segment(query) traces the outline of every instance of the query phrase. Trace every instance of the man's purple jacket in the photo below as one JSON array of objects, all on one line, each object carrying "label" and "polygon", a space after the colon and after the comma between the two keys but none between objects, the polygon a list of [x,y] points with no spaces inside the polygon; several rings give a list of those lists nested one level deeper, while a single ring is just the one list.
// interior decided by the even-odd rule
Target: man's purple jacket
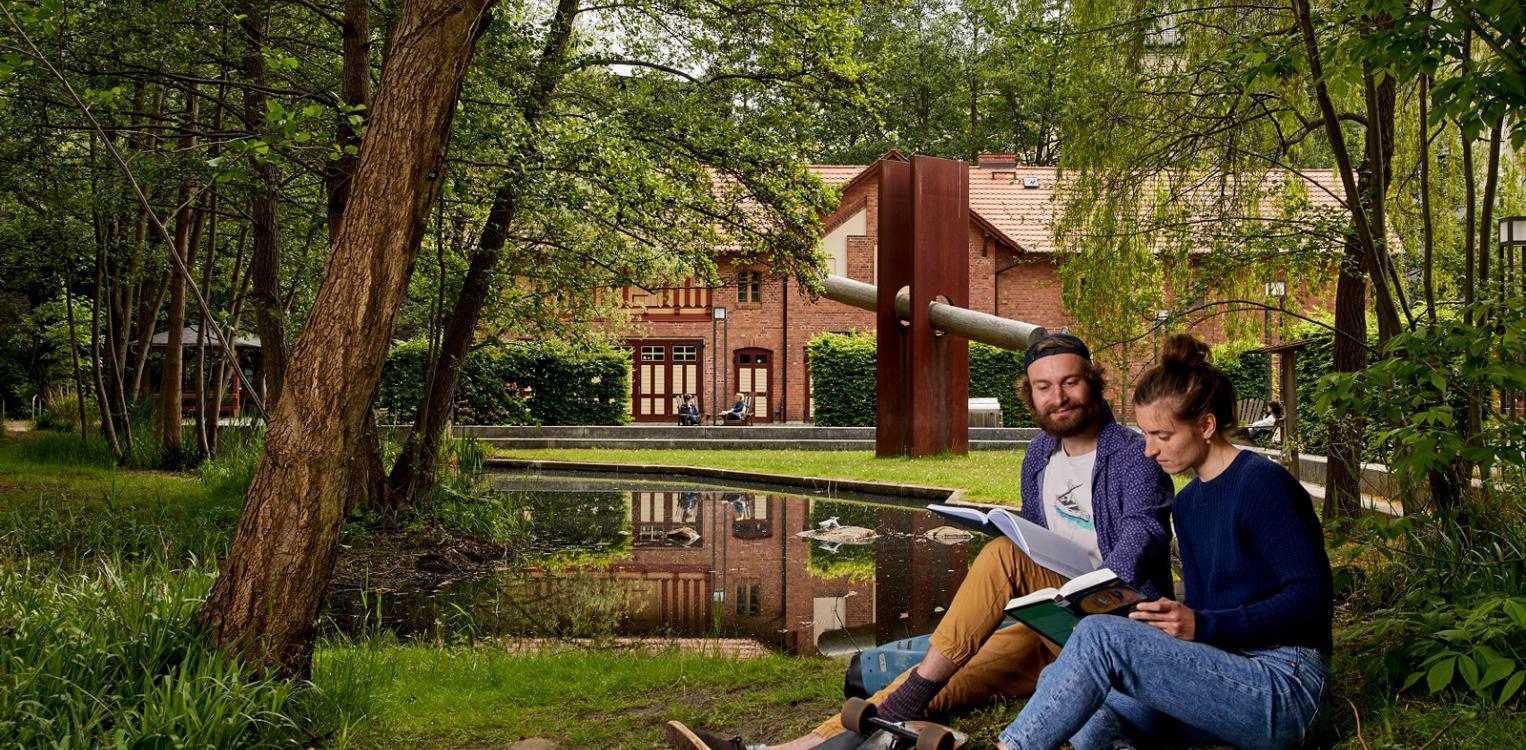
[{"label": "man's purple jacket", "polygon": [[[1149,598],[1173,595],[1169,553],[1171,535],[1169,517],[1175,486],[1154,460],[1145,456],[1143,436],[1117,423],[1110,410],[1104,406],[1092,478],[1093,520],[1104,565]],[[1020,516],[1047,529],[1042,496],[1044,472],[1051,456],[1059,447],[1058,439],[1043,431],[1031,443],[1023,460]]]}]

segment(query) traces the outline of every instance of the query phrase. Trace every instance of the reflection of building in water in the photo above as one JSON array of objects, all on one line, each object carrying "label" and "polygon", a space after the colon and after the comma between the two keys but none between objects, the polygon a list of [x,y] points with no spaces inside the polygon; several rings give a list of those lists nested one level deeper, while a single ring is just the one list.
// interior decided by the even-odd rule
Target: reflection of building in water
[{"label": "reflection of building in water", "polygon": [[713,634],[747,636],[787,651],[813,655],[823,634],[845,632],[864,641],[883,641],[929,630],[965,575],[967,544],[946,546],[923,541],[921,534],[939,523],[923,512],[883,507],[873,512],[879,536],[873,556],[874,573],[867,579],[844,575],[822,578],[809,572],[810,542],[795,535],[811,527],[810,500],[804,498],[742,493],[690,492],[632,492],[630,509],[633,534],[631,558],[607,565],[603,573],[623,583],[629,600],[627,632],[642,634],[706,635]]}]

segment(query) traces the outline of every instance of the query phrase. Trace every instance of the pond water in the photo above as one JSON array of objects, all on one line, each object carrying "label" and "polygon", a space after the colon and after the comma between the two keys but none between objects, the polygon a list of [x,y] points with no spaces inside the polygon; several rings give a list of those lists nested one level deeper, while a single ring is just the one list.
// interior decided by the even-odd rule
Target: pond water
[{"label": "pond water", "polygon": [[[329,598],[328,619],[342,631],[379,626],[405,636],[434,640],[481,636],[570,637],[622,636],[737,637],[754,639],[773,649],[796,654],[845,653],[877,643],[932,631],[985,537],[952,540],[933,532],[943,523],[920,507],[866,498],[821,498],[759,490],[665,482],[569,477],[502,475],[494,478],[495,489],[514,496],[529,528],[534,548],[511,566],[492,574],[426,591],[337,592]],[[874,537],[840,542],[802,537],[801,531],[821,535],[824,524],[871,529]]]}]

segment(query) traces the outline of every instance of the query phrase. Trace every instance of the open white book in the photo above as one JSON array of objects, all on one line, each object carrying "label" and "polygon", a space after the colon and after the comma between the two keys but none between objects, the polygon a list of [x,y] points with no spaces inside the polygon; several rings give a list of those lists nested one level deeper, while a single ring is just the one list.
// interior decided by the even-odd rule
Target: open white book
[{"label": "open white book", "polygon": [[994,536],[999,534],[1008,537],[1034,562],[1068,579],[1074,579],[1097,569],[1087,551],[1075,542],[1023,518],[1016,513],[1004,508],[983,509],[976,507],[928,504],[927,509],[942,516],[959,525]]}]

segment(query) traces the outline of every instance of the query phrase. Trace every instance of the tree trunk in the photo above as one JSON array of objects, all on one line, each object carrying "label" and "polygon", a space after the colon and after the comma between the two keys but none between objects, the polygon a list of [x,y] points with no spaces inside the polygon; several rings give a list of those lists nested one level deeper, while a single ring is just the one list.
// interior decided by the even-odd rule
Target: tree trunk
[{"label": "tree trunk", "polygon": [[346,502],[349,449],[364,433],[370,397],[376,388],[389,337],[413,267],[443,163],[459,90],[492,0],[410,0],[398,20],[348,202],[307,324],[294,350],[283,393],[275,407],[265,445],[229,555],[207,601],[204,616],[214,642],[261,665],[301,674],[310,667],[314,623],[334,562]]},{"label": "tree trunk", "polygon": [[[370,0],[345,0],[341,33],[343,50],[341,84],[344,103],[351,107],[369,108],[370,98]],[[329,232],[331,242],[337,231],[348,199],[350,184],[358,159],[358,153],[351,154],[344,151],[351,147],[358,147],[361,141],[359,131],[350,121],[350,113],[340,113],[336,130],[336,144],[341,147],[341,156],[331,163],[325,174],[325,188],[328,198],[327,211]],[[367,114],[363,108],[359,114],[364,118]]]},{"label": "tree trunk", "polygon": [[[184,331],[186,319],[187,275],[172,272],[169,281],[170,303],[167,320],[167,339],[159,388],[158,437],[165,460],[178,465],[183,448],[182,399],[184,380]],[[193,207],[192,186],[184,182],[179,192],[179,208],[172,245],[167,250],[179,259],[178,263],[172,261],[172,266],[181,265],[188,269],[194,268],[204,214],[199,205]],[[199,100],[194,85],[188,92],[185,118],[188,131],[193,134],[198,113]],[[189,133],[181,139],[180,148],[189,154],[196,148],[196,137]]]},{"label": "tree trunk", "polygon": [[[1348,235],[1344,244],[1345,251],[1339,269],[1336,294],[1332,370],[1339,373],[1354,373],[1366,366],[1366,275],[1362,268],[1363,252],[1355,237]],[[1327,519],[1354,514],[1359,507],[1359,486],[1363,425],[1360,415],[1349,421],[1334,418],[1328,423],[1327,456],[1323,517]]]},{"label": "tree trunk", "polygon": [[[280,293],[280,241],[278,217],[279,196],[275,166],[268,162],[258,162],[255,167],[255,187],[251,194],[250,214],[253,231],[253,298],[257,328],[261,341],[261,358],[266,414],[273,414],[282,393],[289,357],[285,326],[285,306]],[[260,87],[267,84],[269,70],[262,51],[268,27],[268,4],[263,0],[252,0],[244,6],[244,19],[239,23],[247,42],[244,60],[245,72],[253,86],[246,88],[243,99],[246,120],[251,123],[262,123],[266,118],[267,99]]]},{"label": "tree trunk", "polygon": [[438,450],[450,417],[461,370],[505,244],[505,235],[515,212],[514,188],[504,185],[495,197],[477,249],[473,255],[459,294],[446,322],[440,354],[433,367],[414,423],[388,479],[388,490],[382,498],[384,510],[393,516],[406,512],[434,484]]},{"label": "tree trunk", "polygon": [[[387,492],[384,497],[384,511],[393,516],[406,512],[434,483],[439,449],[448,423],[460,374],[515,216],[520,182],[513,177],[497,190],[461,289],[444,328],[442,344],[429,377],[414,424],[388,479]],[[523,117],[532,130],[538,127],[542,113],[562,76],[564,56],[581,0],[561,0],[549,27]],[[524,161],[533,162],[537,152],[533,144]]]}]

